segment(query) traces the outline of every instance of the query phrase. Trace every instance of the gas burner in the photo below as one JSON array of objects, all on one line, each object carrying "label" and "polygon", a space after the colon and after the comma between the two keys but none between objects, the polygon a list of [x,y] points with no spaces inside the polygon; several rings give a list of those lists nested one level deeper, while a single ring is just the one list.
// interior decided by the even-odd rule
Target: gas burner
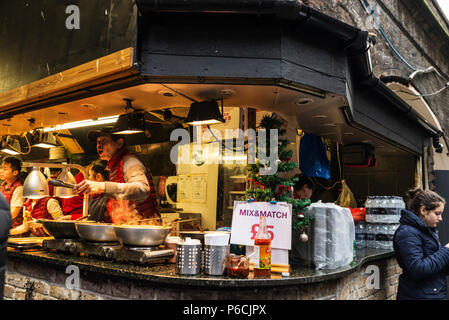
[{"label": "gas burner", "polygon": [[52,239],[43,241],[43,249],[50,251],[54,251],[76,255],[92,256],[124,262],[135,262],[143,264],[148,264],[167,261],[174,256],[174,250],[167,249],[164,245],[147,247],[134,247],[124,246],[118,242],[91,242],[78,239]]},{"label": "gas burner", "polygon": [[164,245],[163,247],[162,245],[160,246],[154,246],[142,247],[124,246],[123,247],[124,250],[144,251],[151,251],[162,250],[166,249]]}]

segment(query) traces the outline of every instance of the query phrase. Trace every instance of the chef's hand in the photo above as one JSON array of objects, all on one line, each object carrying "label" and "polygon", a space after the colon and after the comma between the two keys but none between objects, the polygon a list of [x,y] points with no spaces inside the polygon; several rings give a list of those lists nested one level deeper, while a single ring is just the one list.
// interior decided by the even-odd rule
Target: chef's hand
[{"label": "chef's hand", "polygon": [[105,190],[105,184],[104,182],[100,182],[89,180],[84,180],[77,184],[73,190],[74,192],[79,193],[85,193],[89,194],[94,193],[103,193]]}]

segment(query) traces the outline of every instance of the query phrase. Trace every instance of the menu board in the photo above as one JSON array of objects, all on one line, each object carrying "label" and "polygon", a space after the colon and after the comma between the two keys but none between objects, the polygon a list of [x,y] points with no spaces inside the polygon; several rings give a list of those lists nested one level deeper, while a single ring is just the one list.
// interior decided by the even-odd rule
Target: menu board
[{"label": "menu board", "polygon": [[203,202],[207,201],[206,200],[207,190],[207,181],[206,176],[202,175],[193,175],[192,178],[192,201]]},{"label": "menu board", "polygon": [[191,190],[190,185],[190,177],[187,175],[180,175],[179,174],[177,183],[178,197],[178,201],[187,201],[191,199],[191,193],[190,195]]}]

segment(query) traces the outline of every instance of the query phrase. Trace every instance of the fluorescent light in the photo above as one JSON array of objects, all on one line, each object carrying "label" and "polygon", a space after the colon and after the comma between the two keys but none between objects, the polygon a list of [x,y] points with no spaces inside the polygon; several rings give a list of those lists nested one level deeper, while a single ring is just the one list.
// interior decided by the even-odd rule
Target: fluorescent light
[{"label": "fluorescent light", "polygon": [[20,153],[18,152],[17,152],[11,149],[3,148],[5,149],[0,150],[2,152],[13,155],[17,155]]},{"label": "fluorescent light", "polygon": [[204,121],[196,121],[190,122],[187,124],[193,125],[191,126],[204,125],[219,124],[223,123],[223,122],[216,120],[206,120]]},{"label": "fluorescent light", "polygon": [[135,134],[145,132],[142,130],[125,130],[118,132],[114,132],[114,134]]},{"label": "fluorescent light", "polygon": [[54,145],[44,143],[41,143],[33,145],[35,147],[48,148],[52,148],[56,146]]},{"label": "fluorescent light", "polygon": [[115,123],[117,120],[119,116],[117,114],[116,116],[112,116],[99,118],[96,120],[92,120],[92,119],[73,122],[67,123],[53,127],[44,128],[43,131],[46,132],[55,131],[65,129],[79,128],[104,124],[108,124]]}]

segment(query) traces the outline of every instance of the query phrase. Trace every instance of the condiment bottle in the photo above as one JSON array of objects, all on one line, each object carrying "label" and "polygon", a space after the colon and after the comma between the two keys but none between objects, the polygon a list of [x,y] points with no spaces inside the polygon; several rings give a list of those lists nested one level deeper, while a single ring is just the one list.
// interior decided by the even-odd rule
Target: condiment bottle
[{"label": "condiment bottle", "polygon": [[266,220],[266,216],[260,216],[260,222],[258,231],[255,237],[254,246],[255,261],[254,264],[254,278],[270,278],[271,274],[271,239],[270,235],[267,231]]}]

